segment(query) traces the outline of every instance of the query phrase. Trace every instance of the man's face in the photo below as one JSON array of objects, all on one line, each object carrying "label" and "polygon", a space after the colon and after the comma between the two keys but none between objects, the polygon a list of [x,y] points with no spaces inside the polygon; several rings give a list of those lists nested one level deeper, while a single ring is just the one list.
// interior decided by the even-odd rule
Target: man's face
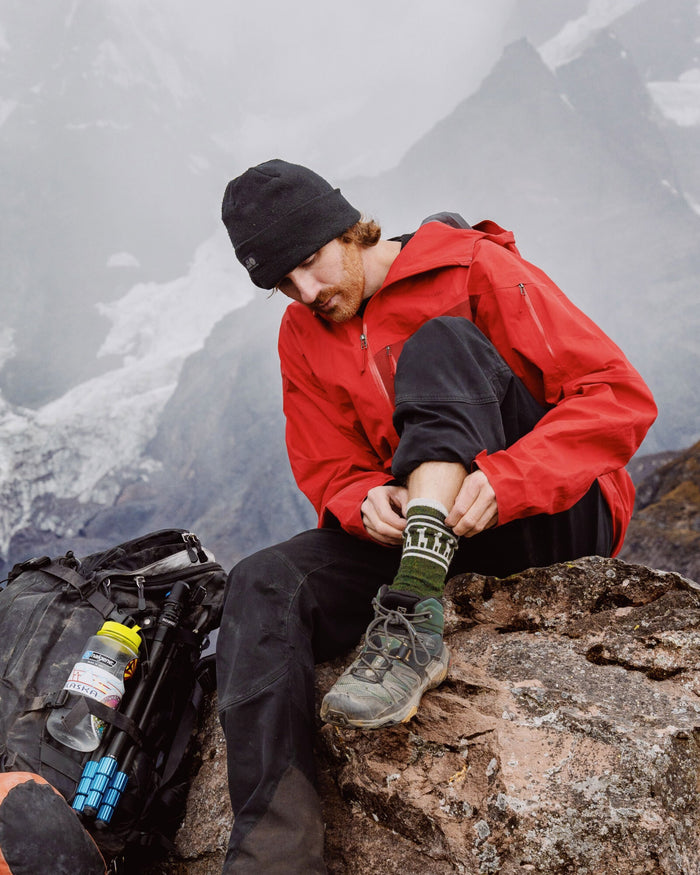
[{"label": "man's face", "polygon": [[345,243],[335,238],[303,262],[277,284],[277,288],[290,298],[303,304],[329,322],[342,323],[352,318],[358,311],[365,294],[365,279],[364,268],[359,246],[354,243]]}]

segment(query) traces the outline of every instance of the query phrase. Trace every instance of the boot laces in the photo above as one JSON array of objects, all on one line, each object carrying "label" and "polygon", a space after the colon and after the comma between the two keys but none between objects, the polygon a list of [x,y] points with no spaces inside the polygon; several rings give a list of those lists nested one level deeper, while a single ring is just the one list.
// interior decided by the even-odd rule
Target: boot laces
[{"label": "boot laces", "polygon": [[[406,661],[406,657],[413,652],[415,664],[419,667],[425,667],[431,662],[432,655],[413,625],[415,622],[432,618],[429,610],[407,613],[387,608],[375,598],[372,603],[375,610],[375,617],[370,623],[365,634],[365,641],[352,672],[366,680],[370,671],[374,676],[373,681],[381,682],[383,676],[391,667],[392,661]],[[399,648],[390,649],[392,639],[399,642]]]}]

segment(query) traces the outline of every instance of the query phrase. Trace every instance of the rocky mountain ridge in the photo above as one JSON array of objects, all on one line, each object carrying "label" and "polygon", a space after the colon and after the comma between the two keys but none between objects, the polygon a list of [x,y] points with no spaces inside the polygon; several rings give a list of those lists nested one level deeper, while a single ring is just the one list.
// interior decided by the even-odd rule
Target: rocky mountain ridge
[{"label": "rocky mountain ridge", "polygon": [[[698,437],[697,345],[695,337],[700,318],[696,288],[700,265],[700,218],[692,207],[696,194],[684,188],[687,175],[669,144],[670,122],[661,118],[632,54],[613,32],[601,31],[579,57],[552,71],[533,47],[524,40],[511,44],[477,93],[466,100],[411,149],[395,169],[374,180],[351,180],[346,187],[353,201],[378,218],[390,234],[413,229],[423,217],[445,209],[461,212],[471,223],[487,217],[514,231],[522,256],[543,268],[575,303],[617,341],[660,400],[660,416],[645,447],[647,453],[690,446]],[[633,12],[640,17],[649,4],[640,4]],[[697,138],[692,154],[696,156],[700,142]],[[685,134],[698,137],[694,126]]]},{"label": "rocky mountain ridge", "polygon": [[642,562],[652,567],[673,570],[694,580],[700,580],[700,444],[696,444],[671,460],[666,460],[647,475],[638,486],[635,510],[620,557],[633,562]]}]

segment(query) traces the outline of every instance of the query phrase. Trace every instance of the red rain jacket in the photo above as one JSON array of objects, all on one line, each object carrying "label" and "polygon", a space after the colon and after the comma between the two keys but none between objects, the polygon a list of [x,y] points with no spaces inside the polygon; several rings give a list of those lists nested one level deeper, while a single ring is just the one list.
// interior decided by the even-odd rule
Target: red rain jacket
[{"label": "red rain jacket", "polygon": [[657,413],[650,390],[616,345],[568,299],[542,271],[519,256],[512,233],[487,220],[467,231],[433,221],[421,227],[396,257],[382,286],[368,301],[363,313],[342,324],[327,323],[301,304],[291,303],[284,313],[279,336],[288,453],[297,483],[318,511],[320,527],[335,518],[348,533],[367,538],[359,509],[370,488],[392,481],[391,460],[399,439],[393,427],[393,372],[403,344],[425,321],[440,315],[459,315],[472,320],[491,341],[533,396],[548,412],[530,433],[505,450],[489,454],[483,451],[474,459],[495,490],[500,524],[538,513],[555,513],[572,507],[597,477],[612,514],[614,554],[620,549],[633,509],[634,488],[624,466],[636,451]]}]

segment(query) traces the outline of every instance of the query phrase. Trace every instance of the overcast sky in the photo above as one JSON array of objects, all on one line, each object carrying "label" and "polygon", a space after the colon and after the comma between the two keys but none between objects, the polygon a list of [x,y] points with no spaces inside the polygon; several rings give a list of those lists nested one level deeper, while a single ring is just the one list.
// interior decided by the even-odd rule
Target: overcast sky
[{"label": "overcast sky", "polygon": [[219,85],[231,95],[231,124],[222,124],[222,136],[234,138],[241,163],[248,165],[280,154],[291,160],[313,163],[320,171],[337,176],[380,171],[396,164],[408,146],[476,89],[502,52],[505,26],[515,0],[355,0],[351,3],[330,3],[326,0],[309,0],[294,4],[272,0],[224,3],[208,0],[197,4],[196,27],[192,27],[191,0],[158,0],[166,3],[187,45],[203,53],[228,59],[233,72],[230,82]]}]

